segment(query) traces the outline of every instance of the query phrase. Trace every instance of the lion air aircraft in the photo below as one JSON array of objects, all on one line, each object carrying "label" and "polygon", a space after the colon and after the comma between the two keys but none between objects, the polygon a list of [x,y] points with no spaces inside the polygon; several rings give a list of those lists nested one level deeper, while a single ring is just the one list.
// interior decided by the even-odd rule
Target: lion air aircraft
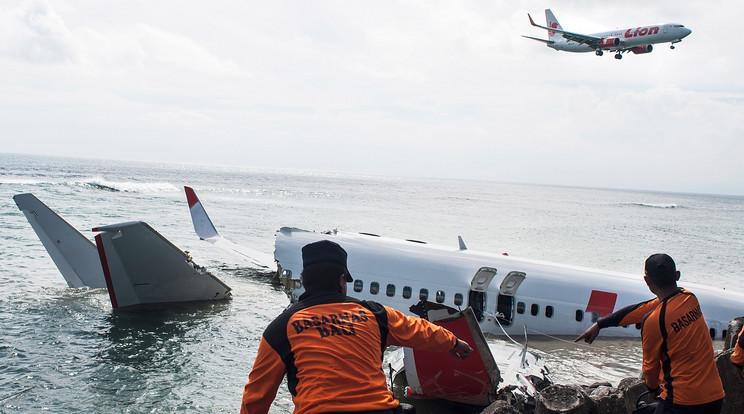
[{"label": "lion air aircraft", "polygon": [[[320,232],[284,227],[275,232],[274,259],[260,263],[252,258],[251,249],[238,249],[234,243],[227,242],[217,232],[193,189],[186,187],[186,194],[195,230],[201,239],[225,248],[247,259],[251,265],[272,272],[276,271],[291,300],[295,301],[304,291],[300,276],[302,269],[301,248],[306,244],[325,239],[337,242],[348,252],[348,268],[354,279],[348,287],[349,295],[361,299],[375,301],[412,315],[411,306],[421,301],[431,301],[457,309],[471,307],[483,332],[498,335],[542,334],[575,336],[581,334],[597,319],[623,307],[653,298],[640,274],[627,274],[468,250],[461,238],[457,247],[437,246],[414,240],[399,240],[368,233],[341,232],[336,230]],[[698,298],[712,337],[724,339],[729,320],[744,315],[744,293],[685,282],[684,275],[679,285],[692,291]],[[619,337],[640,337],[640,326],[604,328],[601,335]]]},{"label": "lion air aircraft", "polygon": [[680,42],[692,32],[681,24],[671,23],[637,27],[625,29],[620,29],[592,34],[581,34],[563,30],[561,26],[550,9],[545,9],[547,27],[536,24],[528,13],[531,25],[548,31],[549,40],[523,35],[524,37],[545,43],[549,47],[559,51],[578,52],[589,52],[594,51],[597,56],[602,56],[605,51],[615,52],[615,59],[622,59],[622,53],[630,51],[636,54],[650,53],[653,49],[653,44],[671,42],[671,49],[675,48],[674,44]]}]

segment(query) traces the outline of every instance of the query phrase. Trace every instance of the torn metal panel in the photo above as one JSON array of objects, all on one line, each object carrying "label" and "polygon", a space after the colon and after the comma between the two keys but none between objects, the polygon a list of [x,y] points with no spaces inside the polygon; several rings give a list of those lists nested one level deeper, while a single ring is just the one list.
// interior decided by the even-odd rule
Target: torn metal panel
[{"label": "torn metal panel", "polygon": [[501,378],[499,370],[483,334],[479,327],[471,308],[451,314],[428,310],[429,317],[432,322],[449,330],[459,338],[470,344],[474,351],[470,357],[464,360],[457,360],[439,352],[421,350],[405,349],[404,366],[408,383],[414,393],[429,398],[438,398],[458,402],[477,405],[489,405],[491,396],[495,395]]}]

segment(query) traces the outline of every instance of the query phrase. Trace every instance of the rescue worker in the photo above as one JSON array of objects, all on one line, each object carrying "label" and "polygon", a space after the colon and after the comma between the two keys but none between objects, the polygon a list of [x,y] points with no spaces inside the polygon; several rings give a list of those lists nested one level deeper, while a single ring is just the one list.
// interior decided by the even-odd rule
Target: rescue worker
[{"label": "rescue worker", "polygon": [[742,379],[744,379],[744,327],[739,333],[734,349],[734,352],[731,354],[730,359],[733,364],[737,368],[737,372]]},{"label": "rescue worker", "polygon": [[672,258],[665,254],[653,254],[646,260],[644,279],[649,289],[658,298],[634,305],[630,305],[600,319],[574,341],[583,339],[588,343],[592,343],[602,328],[613,326],[625,326],[642,322],[643,375],[647,389],[660,399],[655,413],[721,413],[724,392],[714,358],[712,340],[695,294],[677,286],[680,275]]},{"label": "rescue worker", "polygon": [[302,249],[303,269],[301,276],[305,290],[297,302],[272,321],[263,333],[256,358],[243,393],[241,413],[267,414],[285,375],[297,414],[342,412],[347,413],[394,414],[399,404],[387,387],[385,374],[382,368],[383,352],[390,344],[434,351],[448,351],[456,360],[471,356],[472,348],[447,330],[420,318],[407,316],[398,311],[370,301],[363,301],[347,296],[347,282],[353,281],[347,267],[347,253],[339,244],[326,240],[305,245]]}]

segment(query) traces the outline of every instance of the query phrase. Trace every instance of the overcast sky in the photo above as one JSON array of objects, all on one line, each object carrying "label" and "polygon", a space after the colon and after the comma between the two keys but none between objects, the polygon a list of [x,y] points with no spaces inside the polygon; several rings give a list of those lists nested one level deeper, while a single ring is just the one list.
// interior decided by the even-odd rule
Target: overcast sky
[{"label": "overcast sky", "polygon": [[[672,0],[607,2],[469,1],[200,1],[0,0],[0,152],[253,166],[389,175],[484,179],[498,181],[744,195],[744,57],[738,47],[744,1],[681,2]],[[682,23],[693,31],[674,51],[665,43],[646,55],[626,54],[620,62],[608,54],[557,52],[520,34],[546,38],[545,31],[529,26],[528,11],[541,24],[548,6],[566,30],[588,33],[669,22]]]}]

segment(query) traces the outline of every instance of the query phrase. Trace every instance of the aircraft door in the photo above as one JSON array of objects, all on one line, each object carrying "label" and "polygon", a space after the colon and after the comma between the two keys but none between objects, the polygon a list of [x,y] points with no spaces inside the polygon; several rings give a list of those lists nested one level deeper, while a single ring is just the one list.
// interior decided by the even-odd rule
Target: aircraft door
[{"label": "aircraft door", "polygon": [[502,281],[500,286],[496,309],[496,314],[501,324],[507,326],[511,325],[514,319],[515,305],[515,301],[514,296],[518,288],[527,276],[524,272],[512,271],[507,274]]},{"label": "aircraft door", "polygon": [[476,317],[479,322],[483,319],[483,313],[485,309],[486,302],[486,298],[485,294],[488,287],[497,272],[497,269],[488,267],[481,267],[476,273],[471,282],[471,287],[468,296],[468,304],[473,310]]}]

